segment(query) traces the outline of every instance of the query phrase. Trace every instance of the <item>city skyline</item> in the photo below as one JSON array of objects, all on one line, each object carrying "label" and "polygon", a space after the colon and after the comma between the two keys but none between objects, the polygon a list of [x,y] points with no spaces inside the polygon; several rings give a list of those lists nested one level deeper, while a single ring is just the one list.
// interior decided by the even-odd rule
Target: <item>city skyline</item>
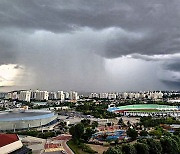
[{"label": "city skyline", "polygon": [[156,0],[149,1],[143,0],[130,1],[106,0],[102,1],[74,0],[69,1],[55,0],[48,1],[34,0],[29,1],[21,0],[2,0],[0,3],[0,91],[10,91],[16,89],[44,89],[51,91],[62,89],[66,91],[75,90],[79,92],[126,91],[169,90],[179,90],[180,84],[180,13],[180,3],[176,0],[170,2],[162,0],[157,2]]},{"label": "city skyline", "polygon": [[87,98],[91,99],[98,98],[103,99],[116,100],[117,98],[132,99],[146,99],[162,100],[163,98],[163,96],[172,95],[179,95],[179,92],[166,91],[166,92],[157,91],[129,92],[120,92],[122,93],[116,92],[104,92],[98,93],[92,92],[87,95],[79,94],[77,93],[79,92],[73,91],[68,92],[66,91],[55,91],[57,92],[38,90],[13,90],[15,91],[7,92],[0,92],[0,99],[11,100],[16,100],[28,102],[31,102],[31,100],[41,101],[56,100],[60,100],[63,102],[66,100],[72,100],[76,101],[82,98]]}]

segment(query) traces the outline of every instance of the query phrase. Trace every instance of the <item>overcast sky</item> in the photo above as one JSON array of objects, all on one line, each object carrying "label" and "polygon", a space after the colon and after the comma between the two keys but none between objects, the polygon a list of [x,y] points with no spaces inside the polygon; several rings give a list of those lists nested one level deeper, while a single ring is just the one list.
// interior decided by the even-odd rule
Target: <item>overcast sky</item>
[{"label": "overcast sky", "polygon": [[128,91],[151,90],[173,90],[180,89],[180,0],[95,0],[0,0],[0,91],[16,89],[29,89],[66,90],[73,90],[90,92],[91,91]]}]

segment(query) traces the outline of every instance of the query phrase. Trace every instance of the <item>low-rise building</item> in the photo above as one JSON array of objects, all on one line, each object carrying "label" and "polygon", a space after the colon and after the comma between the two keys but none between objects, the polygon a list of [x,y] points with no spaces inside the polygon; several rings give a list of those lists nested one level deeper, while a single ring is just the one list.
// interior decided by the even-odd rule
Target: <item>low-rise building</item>
[{"label": "low-rise building", "polygon": [[16,153],[21,153],[23,152],[24,154],[26,153],[30,153],[31,151],[32,150],[25,147],[23,147],[23,145],[17,134],[0,134],[0,152],[1,154]]}]

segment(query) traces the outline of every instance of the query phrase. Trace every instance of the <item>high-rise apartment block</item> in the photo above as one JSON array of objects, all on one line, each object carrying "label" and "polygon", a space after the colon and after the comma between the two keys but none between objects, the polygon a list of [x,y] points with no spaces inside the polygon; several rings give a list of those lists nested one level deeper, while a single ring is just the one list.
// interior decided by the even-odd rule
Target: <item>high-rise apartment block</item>
[{"label": "high-rise apartment block", "polygon": [[58,91],[57,94],[57,99],[63,101],[65,100],[65,96],[63,92],[64,91]]},{"label": "high-rise apartment block", "polygon": [[19,96],[19,100],[22,101],[30,102],[31,96],[31,92],[29,91],[20,91]]}]

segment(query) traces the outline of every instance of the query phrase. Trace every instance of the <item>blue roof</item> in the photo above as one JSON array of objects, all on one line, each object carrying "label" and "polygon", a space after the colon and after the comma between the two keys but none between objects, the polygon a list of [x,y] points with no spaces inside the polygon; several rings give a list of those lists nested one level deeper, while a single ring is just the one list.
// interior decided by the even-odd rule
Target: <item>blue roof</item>
[{"label": "blue roof", "polygon": [[35,112],[31,111],[33,112],[4,112],[0,113],[0,122],[3,121],[12,121],[27,120],[31,120],[44,119],[52,117],[55,115],[54,112],[42,112],[44,111]]}]

